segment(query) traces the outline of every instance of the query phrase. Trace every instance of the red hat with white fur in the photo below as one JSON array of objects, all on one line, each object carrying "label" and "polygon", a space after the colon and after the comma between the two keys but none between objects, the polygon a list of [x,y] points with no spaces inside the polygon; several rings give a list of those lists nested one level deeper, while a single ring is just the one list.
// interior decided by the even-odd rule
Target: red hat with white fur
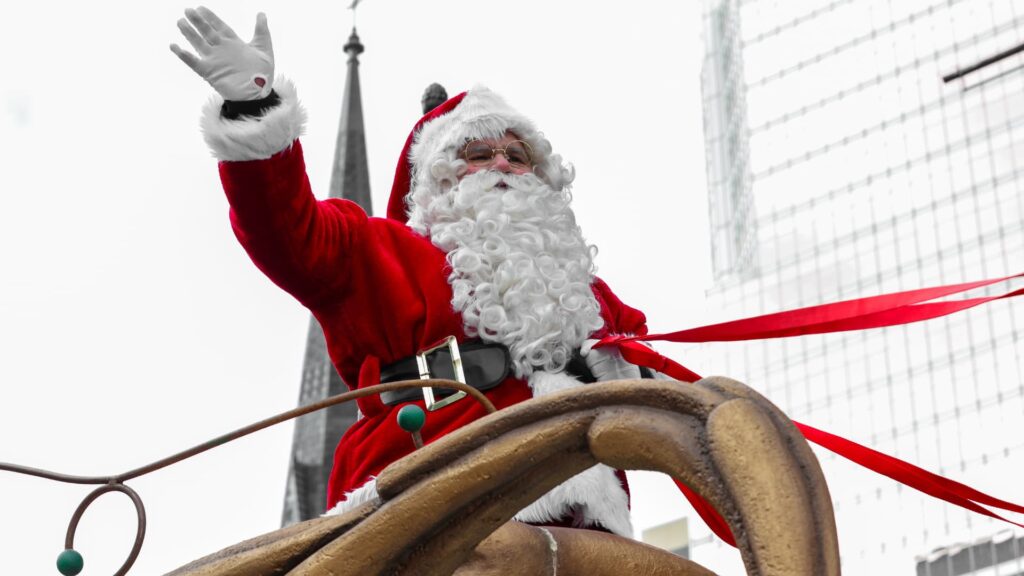
[{"label": "red hat with white fur", "polygon": [[484,87],[477,87],[469,91],[458,94],[425,115],[418,121],[407,139],[397,166],[387,210],[387,217],[404,223],[408,221],[407,195],[419,186],[437,185],[433,181],[436,177],[431,168],[440,161],[450,162],[455,160],[465,142],[476,139],[499,139],[509,131],[529,144],[534,155],[535,173],[549,184],[558,189],[572,181],[573,170],[562,165],[560,156],[551,154],[551,145],[530,120],[509,106],[499,95]]}]

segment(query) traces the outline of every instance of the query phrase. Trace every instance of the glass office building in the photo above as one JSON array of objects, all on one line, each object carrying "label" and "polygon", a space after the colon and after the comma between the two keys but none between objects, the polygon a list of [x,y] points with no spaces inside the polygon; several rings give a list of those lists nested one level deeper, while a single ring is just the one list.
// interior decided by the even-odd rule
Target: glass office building
[{"label": "glass office building", "polygon": [[[1024,4],[1003,0],[707,0],[703,15],[706,53],[702,73],[714,284],[708,298],[717,318],[726,319],[913,288],[998,277],[1024,271],[1024,54],[1008,56],[948,83],[943,77],[1024,43]],[[761,390],[793,418],[842,435],[1011,501],[1024,502],[1024,300],[1002,300],[946,318],[903,327],[762,342],[702,345],[683,357],[704,373],[728,374]],[[938,551],[967,549],[1006,530],[1009,525],[936,501],[816,448],[831,488],[845,573],[952,574],[992,568],[993,561]],[[714,539],[698,519],[690,530],[690,557],[724,574],[737,572],[737,554]],[[1024,573],[1024,561],[1001,562],[1005,574]],[[1017,281],[971,295],[1004,292],[1022,285]],[[953,571],[953,556],[967,571]]]}]

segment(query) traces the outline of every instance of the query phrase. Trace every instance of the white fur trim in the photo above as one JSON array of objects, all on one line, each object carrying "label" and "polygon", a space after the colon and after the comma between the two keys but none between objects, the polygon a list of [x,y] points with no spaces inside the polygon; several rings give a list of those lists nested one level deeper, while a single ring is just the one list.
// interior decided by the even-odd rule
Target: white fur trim
[{"label": "white fur trim", "polygon": [[399,192],[404,196],[422,186],[441,188],[442,181],[448,182],[432,172],[439,161],[456,162],[458,152],[468,139],[498,139],[510,131],[530,144],[535,165],[533,172],[554,189],[559,191],[569,186],[575,177],[574,167],[562,161],[561,156],[553,153],[551,144],[529,119],[508,105],[503,98],[485,87],[479,86],[472,88],[454,109],[428,122],[417,131],[407,159],[411,166],[411,190]]},{"label": "white fur trim", "polygon": [[580,473],[553,489],[536,501],[519,512],[513,519],[530,523],[544,523],[559,519],[571,512],[571,505],[581,507],[586,526],[597,523],[618,535],[629,538],[633,538],[633,532],[628,505],[628,498],[620,482],[613,469],[603,464],[599,464]]},{"label": "white fur trim", "polygon": [[532,390],[534,397],[539,397],[569,389],[586,385],[574,377],[564,372],[559,372],[555,373],[540,371],[535,371],[528,378],[528,384]]},{"label": "white fur trim", "polygon": [[535,149],[542,147],[541,136],[532,122],[527,118],[509,106],[502,97],[485,87],[478,86],[470,90],[459,104],[451,111],[425,124],[416,135],[414,142],[410,149],[410,159],[414,166],[421,166],[423,160],[432,158],[445,151],[456,152],[467,139],[501,138],[508,130],[527,141]]},{"label": "white fur trim", "polygon": [[367,482],[358,488],[346,493],[345,499],[339,502],[332,508],[325,513],[324,516],[339,515],[343,514],[367,502],[379,497],[375,484],[376,478],[372,476]]},{"label": "white fur trim", "polygon": [[204,106],[200,124],[204,139],[215,157],[221,161],[245,161],[266,159],[288,148],[304,131],[306,120],[306,112],[298,100],[295,86],[286,79],[279,77],[275,80],[274,89],[281,99],[281,103],[261,117],[228,120],[221,117],[222,98],[216,95]]}]

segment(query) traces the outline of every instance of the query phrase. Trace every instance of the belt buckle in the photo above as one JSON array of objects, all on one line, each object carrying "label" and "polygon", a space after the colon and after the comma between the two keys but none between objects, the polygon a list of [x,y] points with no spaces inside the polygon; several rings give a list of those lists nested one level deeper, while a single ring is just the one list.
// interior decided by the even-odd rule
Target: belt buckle
[{"label": "belt buckle", "polygon": [[[464,373],[457,341],[454,336],[448,336],[436,345],[422,350],[416,353],[416,360],[421,379],[431,379],[427,356],[431,353],[446,347],[450,350],[455,380],[463,384],[467,383]],[[432,411],[445,407],[467,396],[466,392],[460,390],[442,400],[436,401],[431,387],[424,387],[422,390],[427,410]]]}]

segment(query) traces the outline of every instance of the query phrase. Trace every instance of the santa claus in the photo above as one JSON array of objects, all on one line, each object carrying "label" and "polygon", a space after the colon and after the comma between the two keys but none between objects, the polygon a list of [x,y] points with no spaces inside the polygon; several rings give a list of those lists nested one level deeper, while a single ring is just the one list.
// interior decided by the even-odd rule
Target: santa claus
[{"label": "santa claus", "polygon": [[[251,259],[270,279],[308,307],[323,328],[331,359],[346,383],[360,386],[419,377],[422,360],[436,377],[453,377],[452,357],[457,347],[468,384],[481,389],[498,409],[538,396],[600,380],[640,377],[641,372],[611,349],[589,349],[594,340],[611,333],[646,333],[644,314],[623,304],[594,273],[595,248],[586,242],[572,212],[570,186],[575,174],[532,123],[489,90],[480,87],[456,96],[419,120],[399,160],[386,218],[372,218],[350,200],[315,200],[305,172],[300,140],[306,116],[289,81],[274,77],[273,51],[265,15],[259,14],[253,41],[245,43],[209,9],[188,10],[178,25],[198,56],[172,45],[171,49],[219,93],[203,112],[203,135],[218,161],[233,230]],[[426,397],[417,390],[405,390],[359,400],[360,418],[339,442],[330,481],[328,508],[340,513],[375,495],[374,478],[384,467],[414,450],[413,440],[396,423],[395,413],[403,404],[416,403],[432,409],[420,434],[427,443],[486,414],[476,403],[437,389]],[[529,523],[590,527],[632,537],[624,475],[600,464],[567,481],[519,513],[516,518]]]}]

